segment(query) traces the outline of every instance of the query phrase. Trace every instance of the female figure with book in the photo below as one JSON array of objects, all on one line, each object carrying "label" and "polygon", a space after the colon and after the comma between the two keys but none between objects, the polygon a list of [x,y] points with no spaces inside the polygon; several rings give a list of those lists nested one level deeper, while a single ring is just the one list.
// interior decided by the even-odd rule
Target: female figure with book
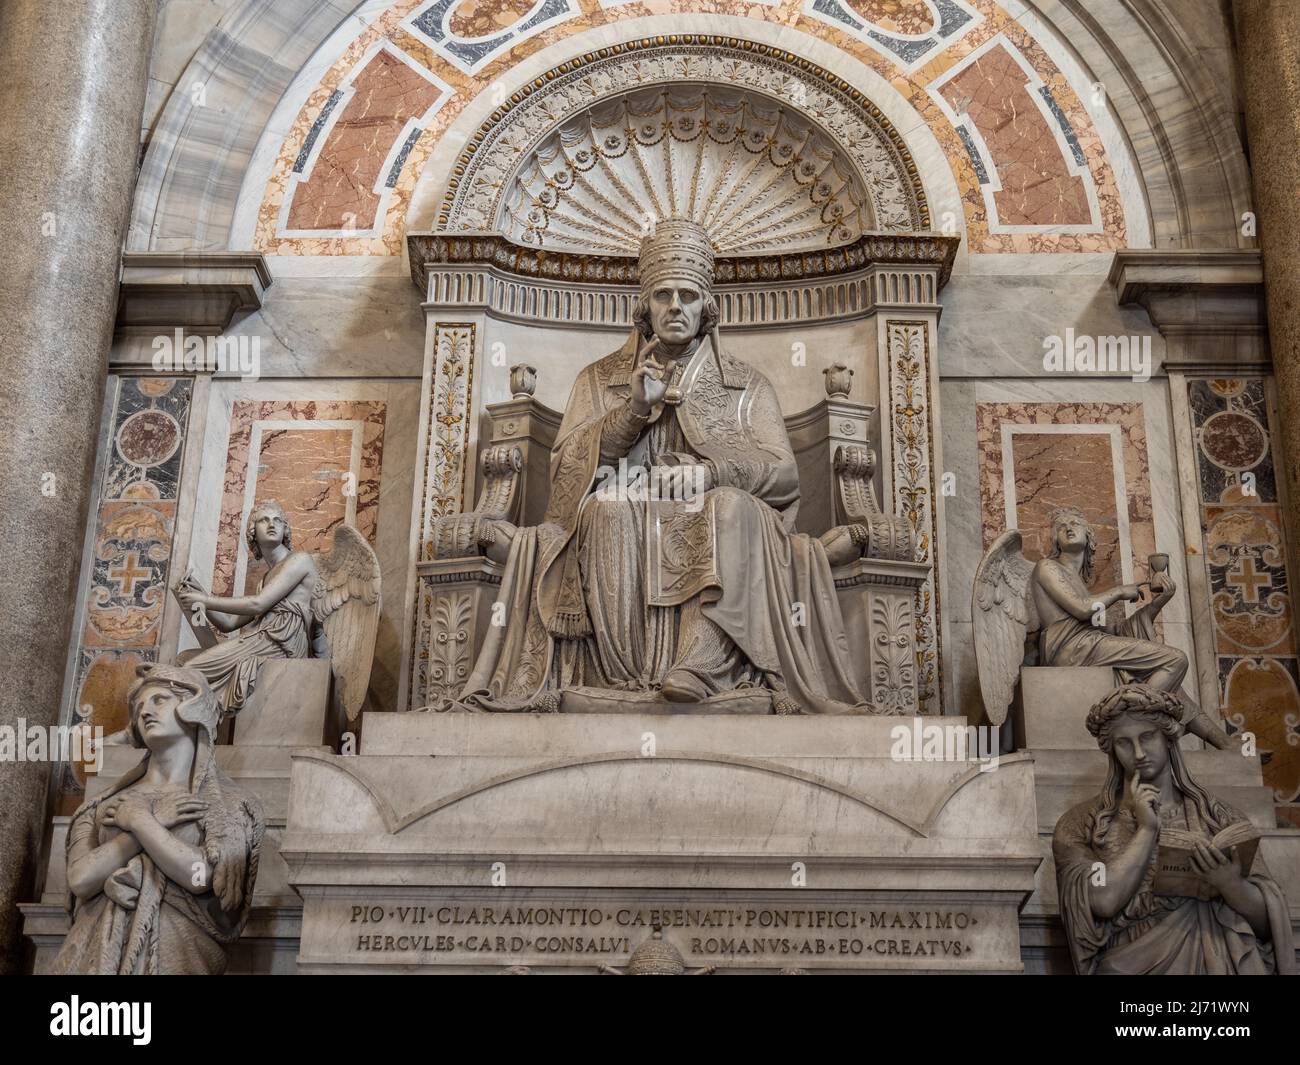
[{"label": "female figure with book", "polygon": [[1053,840],[1060,908],[1076,970],[1083,974],[1255,974],[1295,972],[1289,914],[1283,891],[1262,869],[1252,870],[1259,833],[1243,815],[1207,792],[1190,777],[1178,746],[1183,708],[1177,694],[1140,683],[1119,687],[1090,710],[1086,725],[1108,758],[1107,777],[1100,795],[1069,810],[1057,823]]}]

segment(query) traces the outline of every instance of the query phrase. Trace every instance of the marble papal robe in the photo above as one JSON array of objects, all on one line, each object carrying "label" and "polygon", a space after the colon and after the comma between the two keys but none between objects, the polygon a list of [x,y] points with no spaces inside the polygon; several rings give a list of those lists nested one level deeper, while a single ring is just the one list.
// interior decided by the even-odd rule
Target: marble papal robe
[{"label": "marble papal robe", "polygon": [[[506,625],[490,627],[475,667],[457,703],[475,710],[556,710],[562,689],[581,688],[640,693],[652,697],[669,670],[686,670],[710,695],[749,687],[770,690],[777,713],[868,713],[869,705],[857,688],[829,563],[820,540],[792,531],[799,495],[798,473],[774,389],[764,376],[704,338],[692,354],[678,361],[670,383],[685,395],[680,405],[660,404],[644,423],[629,414],[628,401],[640,344],[635,332],[622,349],[582,370],[573,388],[552,454],[550,502],[543,525],[518,530],[506,562],[498,601],[506,606]],[[693,502],[636,499],[601,487],[624,457],[628,467],[649,469],[666,453],[685,454],[710,469],[711,487]]]}]

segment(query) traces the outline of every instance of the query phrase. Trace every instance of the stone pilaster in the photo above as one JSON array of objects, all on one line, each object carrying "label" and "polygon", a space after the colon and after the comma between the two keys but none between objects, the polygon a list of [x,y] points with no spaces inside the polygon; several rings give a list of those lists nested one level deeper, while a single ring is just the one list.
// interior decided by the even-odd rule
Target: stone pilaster
[{"label": "stone pilaster", "polygon": [[[452,592],[431,568],[433,522],[473,508],[478,431],[475,398],[476,377],[485,347],[487,281],[486,270],[429,270],[426,311],[426,344],[415,499],[413,505],[410,598],[407,607],[407,639],[399,706],[414,709],[428,704],[435,674],[444,690],[468,674],[467,659],[474,597]],[[460,634],[455,646],[433,646],[435,631]]]},{"label": "stone pilaster", "polygon": [[940,306],[936,299],[941,282],[940,266],[882,264],[871,267],[880,389],[880,429],[884,512],[907,519],[916,541],[916,561],[930,566],[930,576],[917,588],[915,605],[917,702],[921,713],[942,714],[945,698],[942,668],[944,618],[941,605],[943,540],[942,463],[938,433],[938,360],[936,343]]},{"label": "stone pilaster", "polygon": [[[106,369],[116,310],[120,256],[135,174],[155,9],[154,0],[89,0],[73,5],[36,0],[6,0],[0,7],[0,93],[6,101],[6,119],[0,126],[0,208],[8,222],[6,267],[0,274],[0,416],[7,429],[0,447],[0,482],[7,497],[0,509],[0,540],[5,546],[5,578],[0,585],[0,725],[52,725],[57,720]],[[6,764],[0,774],[0,956],[6,969],[18,965],[18,901],[31,897],[45,823],[48,761]]]},{"label": "stone pilaster", "polygon": [[1212,602],[1214,590],[1208,566],[1198,487],[1198,465],[1192,415],[1189,405],[1189,381],[1214,376],[1227,378],[1248,374],[1271,375],[1264,306],[1260,252],[1249,249],[1125,249],[1117,252],[1108,277],[1120,305],[1142,305],[1166,342],[1162,368],[1168,380],[1178,478],[1177,492],[1181,514],[1189,607],[1195,660],[1187,685],[1194,688],[1202,706],[1213,714],[1223,709]]}]

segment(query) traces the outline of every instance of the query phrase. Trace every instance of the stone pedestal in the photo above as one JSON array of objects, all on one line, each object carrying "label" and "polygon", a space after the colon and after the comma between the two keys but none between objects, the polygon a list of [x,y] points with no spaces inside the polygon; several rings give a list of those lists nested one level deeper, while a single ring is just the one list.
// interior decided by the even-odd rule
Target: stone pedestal
[{"label": "stone pedestal", "polygon": [[545,715],[371,714],[358,757],[295,753],[288,830],[281,850],[305,904],[299,972],[497,971],[518,964],[540,972],[593,973],[602,965],[620,969],[657,923],[690,969],[712,965],[720,972],[774,973],[789,967],[828,972],[1015,972],[1021,969],[1017,912],[1031,889],[1039,857],[1030,759],[1012,755],[992,768],[963,760],[905,761],[917,727],[942,727],[931,719]]},{"label": "stone pedestal", "polygon": [[328,740],[323,731],[327,716],[321,712],[330,699],[331,667],[330,659],[283,659],[267,661],[259,671],[252,695],[234,722],[234,744],[243,747],[288,747],[320,745]]},{"label": "stone pedestal", "polygon": [[461,558],[421,561],[416,568],[414,655],[410,690],[411,708],[417,710],[436,703],[440,699],[459,695],[469,675],[491,619],[493,605],[499,590],[502,566],[480,555]]},{"label": "stone pedestal", "polygon": [[1082,667],[1023,667],[1016,701],[1011,708],[1016,749],[1097,751],[1096,742],[1086,729],[1086,717],[1092,706],[1114,689],[1114,671],[1108,668]]},{"label": "stone pedestal", "polygon": [[929,578],[931,567],[925,563],[887,559],[862,558],[835,571],[834,577],[849,647],[861,650],[853,656],[859,688],[879,712],[911,714],[920,710],[918,667],[919,663],[916,639],[916,608],[918,592]]}]

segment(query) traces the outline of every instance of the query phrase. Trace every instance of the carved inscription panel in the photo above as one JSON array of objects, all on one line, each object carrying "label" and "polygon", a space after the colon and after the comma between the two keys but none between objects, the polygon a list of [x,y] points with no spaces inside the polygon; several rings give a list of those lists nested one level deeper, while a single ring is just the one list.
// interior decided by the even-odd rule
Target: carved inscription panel
[{"label": "carved inscription panel", "polygon": [[854,893],[852,905],[840,899],[738,899],[649,903],[642,899],[562,899],[551,894],[503,890],[478,896],[431,891],[427,893],[316,898],[308,902],[300,961],[310,968],[405,968],[419,966],[625,967],[638,946],[660,926],[664,939],[679,951],[687,968],[754,968],[974,970],[1019,969],[1014,905],[953,903],[941,896],[873,901],[868,893]]}]

